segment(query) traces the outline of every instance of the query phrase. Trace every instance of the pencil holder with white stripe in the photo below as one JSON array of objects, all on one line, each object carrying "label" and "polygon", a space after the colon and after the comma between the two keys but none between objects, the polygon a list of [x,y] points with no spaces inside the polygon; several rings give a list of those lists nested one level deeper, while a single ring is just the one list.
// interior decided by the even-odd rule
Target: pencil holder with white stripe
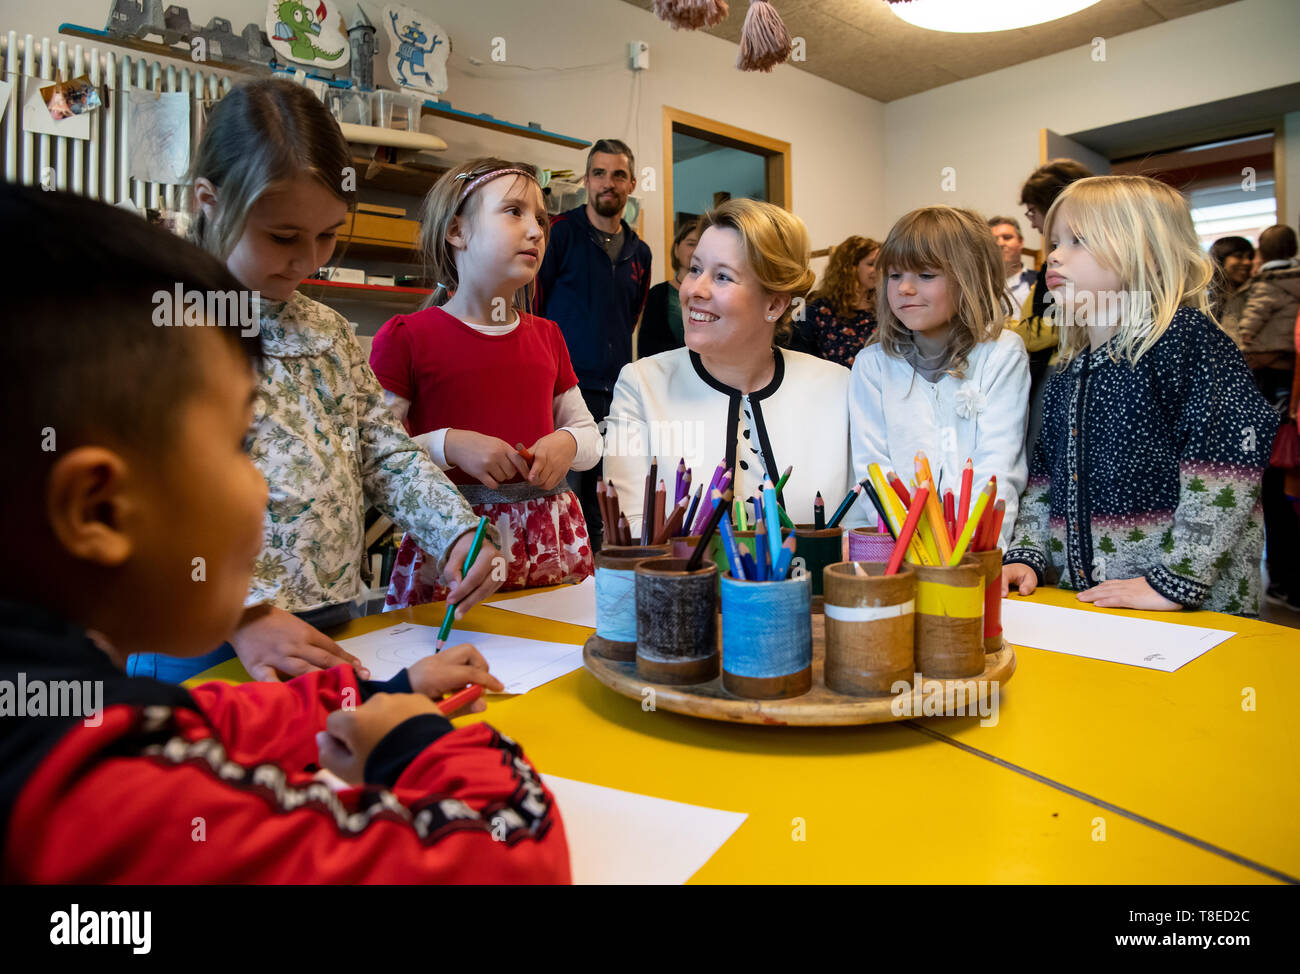
[{"label": "pencil holder with white stripe", "polygon": [[985,592],[983,572],[977,560],[968,553],[957,566],[911,566],[917,577],[915,632],[915,658],[918,671],[925,676],[945,679],[973,677],[981,674],[985,667],[983,620]]},{"label": "pencil holder with white stripe", "polygon": [[723,686],[734,695],[754,699],[779,699],[797,696],[807,692],[812,684],[811,578],[807,572],[779,581],[737,581],[728,573],[721,575],[722,653]]},{"label": "pencil holder with white stripe", "polygon": [[[910,682],[916,669],[914,662],[914,612],[917,578],[910,564],[894,575],[885,575],[886,561],[865,563],[843,562],[826,566],[823,576],[825,631],[824,682],[830,690],[854,696],[887,696],[897,681]],[[861,573],[854,565],[861,564]]]},{"label": "pencil holder with white stripe", "polygon": [[595,556],[596,632],[588,642],[596,654],[607,659],[628,662],[635,661],[637,642],[635,584],[635,569],[639,563],[650,558],[664,557],[670,553],[672,546],[665,544],[654,546],[605,546]]}]

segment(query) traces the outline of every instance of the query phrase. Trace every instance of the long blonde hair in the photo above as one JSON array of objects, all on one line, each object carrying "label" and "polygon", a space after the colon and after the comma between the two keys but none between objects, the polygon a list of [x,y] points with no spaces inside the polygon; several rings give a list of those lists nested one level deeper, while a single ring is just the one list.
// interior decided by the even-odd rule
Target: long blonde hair
[{"label": "long blonde hair", "polygon": [[[853,315],[858,294],[859,280],[856,267],[865,258],[881,248],[881,244],[876,240],[855,235],[849,237],[833,248],[821,281],[811,298],[821,298],[829,303],[837,317],[847,318]],[[868,300],[875,300],[878,285],[866,296]]]},{"label": "long blonde hair", "polygon": [[774,340],[781,343],[792,334],[791,317],[795,298],[805,297],[815,281],[815,275],[809,267],[811,250],[809,234],[803,221],[788,211],[771,203],[745,198],[734,198],[707,212],[698,224],[701,235],[707,228],[716,226],[734,230],[740,236],[748,265],[752,269],[759,284],[768,292],[789,295],[793,301],[775,323]]},{"label": "long blonde hair", "polygon": [[[1114,349],[1133,364],[1159,340],[1180,307],[1190,307],[1211,315],[1207,289],[1213,278],[1213,262],[1202,250],[1186,201],[1174,188],[1147,176],[1114,175],[1084,178],[1066,187],[1045,216],[1043,236],[1050,242],[1054,224],[1064,207],[1069,207],[1069,229],[1095,261],[1117,274],[1127,295],[1127,309],[1118,327]],[[1062,361],[1068,361],[1090,346],[1090,338],[1085,327],[1059,327]],[[1054,305],[1053,313],[1061,323],[1073,310]]]},{"label": "long blonde hair", "polygon": [[876,260],[877,273],[886,280],[877,290],[878,329],[875,338],[888,354],[902,358],[914,344],[912,332],[896,317],[888,301],[887,275],[897,271],[940,271],[947,277],[955,310],[946,350],[947,371],[963,377],[969,354],[977,343],[997,339],[1008,316],[1013,313],[1001,253],[982,216],[970,210],[944,206],[928,206],[907,213],[894,224]]},{"label": "long blonde hair", "polygon": [[[511,162],[491,156],[465,162],[444,173],[430,190],[421,207],[419,244],[424,263],[426,278],[433,286],[433,291],[423,304],[424,308],[441,306],[447,303],[459,285],[459,273],[456,262],[456,251],[446,239],[456,216],[468,217],[476,212],[481,196],[477,189],[467,194],[465,190],[480,177],[499,170],[520,169],[531,174],[537,170],[531,164]],[[513,296],[515,310],[526,311],[532,307],[535,279]],[[543,239],[549,244],[550,222],[543,223]],[[515,173],[511,178],[522,179],[526,178]]]}]

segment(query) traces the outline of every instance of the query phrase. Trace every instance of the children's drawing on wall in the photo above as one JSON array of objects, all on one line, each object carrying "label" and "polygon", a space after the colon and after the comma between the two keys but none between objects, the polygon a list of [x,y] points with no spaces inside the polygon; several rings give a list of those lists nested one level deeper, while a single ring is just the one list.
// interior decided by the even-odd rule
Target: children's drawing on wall
[{"label": "children's drawing on wall", "polygon": [[448,89],[446,64],[452,42],[446,32],[427,15],[404,5],[384,7],[384,24],[388,38],[388,51],[387,66],[393,80],[400,85],[439,96]]},{"label": "children's drawing on wall", "polygon": [[127,134],[129,145],[130,175],[137,180],[167,184],[178,184],[184,182],[190,154],[190,92],[157,93],[144,89],[133,88],[128,90]]},{"label": "children's drawing on wall", "polygon": [[268,37],[272,47],[281,57],[303,64],[332,68],[345,67],[349,61],[349,45],[346,35],[346,26],[334,0],[308,0],[307,4],[294,0],[268,0],[266,24]]},{"label": "children's drawing on wall", "polygon": [[52,118],[57,121],[88,112],[100,107],[101,103],[99,94],[87,75],[64,82],[58,82],[40,89],[42,97]]}]

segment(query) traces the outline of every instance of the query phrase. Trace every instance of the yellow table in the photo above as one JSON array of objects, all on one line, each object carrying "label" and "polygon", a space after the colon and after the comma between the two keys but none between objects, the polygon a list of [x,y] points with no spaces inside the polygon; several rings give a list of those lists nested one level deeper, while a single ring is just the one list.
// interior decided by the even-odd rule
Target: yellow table
[{"label": "yellow table", "polygon": [[[1008,753],[1025,753],[1041,764],[1053,754],[1048,735],[1079,736],[1090,728],[1086,713],[1061,704],[1075,696],[1064,692],[1090,668],[1104,668],[1105,675],[1086,679],[1131,681],[1133,668],[1020,649],[1017,676],[1005,688],[998,727],[980,728],[976,719],[936,719],[856,728],[781,728],[711,722],[663,712],[644,712],[639,701],[618,696],[579,670],[520,697],[489,697],[488,711],[462,720],[484,719],[519,741],[542,774],[548,773],[662,798],[749,813],[739,830],[695,876],[693,882],[864,882],[865,883],[1271,883],[1279,878],[959,747],[944,738],[990,753],[995,739]],[[1220,794],[1244,828],[1254,828],[1254,842],[1225,831],[1210,842],[1283,871],[1286,846],[1295,841],[1281,820],[1295,806],[1281,789],[1274,800],[1283,808],[1244,809],[1240,796]],[[592,631],[479,605],[457,627],[580,644]],[[1169,794],[1150,782],[1127,804],[1101,789],[1088,794],[1170,825],[1161,815],[1178,804],[1177,781],[1168,770],[1152,775],[1176,793]],[[425,606],[356,621],[337,635],[340,639],[401,621],[438,625],[442,606]],[[1195,742],[1177,742],[1188,728],[1231,723],[1218,709],[1169,725],[1167,753],[1188,753]],[[1030,762],[1007,759],[1062,785],[1088,793],[1072,773],[1083,747],[1065,748],[1074,763],[1048,762],[1052,775]],[[1217,777],[1221,791],[1234,768],[1213,752],[1206,751],[1196,769],[1205,777]],[[249,679],[237,661],[219,665],[196,678]],[[1298,722],[1280,714],[1263,728],[1293,741]],[[1196,616],[1198,623],[1248,629],[1261,625],[1219,616]],[[1080,769],[1081,781],[1107,762],[1091,753]],[[1273,794],[1259,782],[1242,783],[1249,794]],[[1053,589],[1033,597],[1058,604],[1064,594]],[[1138,781],[1142,768],[1126,767],[1122,778]],[[1139,670],[1141,679],[1181,676]],[[1033,742],[1033,720],[1043,723],[1040,739]],[[1236,638],[1208,655],[1235,648]],[[1188,794],[1211,788],[1203,779]]]}]

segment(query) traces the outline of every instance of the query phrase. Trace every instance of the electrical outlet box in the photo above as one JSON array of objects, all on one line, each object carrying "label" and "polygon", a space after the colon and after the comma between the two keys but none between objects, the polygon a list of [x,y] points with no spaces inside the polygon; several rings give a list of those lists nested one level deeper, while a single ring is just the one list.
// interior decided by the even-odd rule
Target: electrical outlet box
[{"label": "electrical outlet box", "polygon": [[649,69],[649,46],[647,42],[641,41],[634,41],[629,43],[628,49],[629,61],[629,68],[634,71],[645,70]]}]

